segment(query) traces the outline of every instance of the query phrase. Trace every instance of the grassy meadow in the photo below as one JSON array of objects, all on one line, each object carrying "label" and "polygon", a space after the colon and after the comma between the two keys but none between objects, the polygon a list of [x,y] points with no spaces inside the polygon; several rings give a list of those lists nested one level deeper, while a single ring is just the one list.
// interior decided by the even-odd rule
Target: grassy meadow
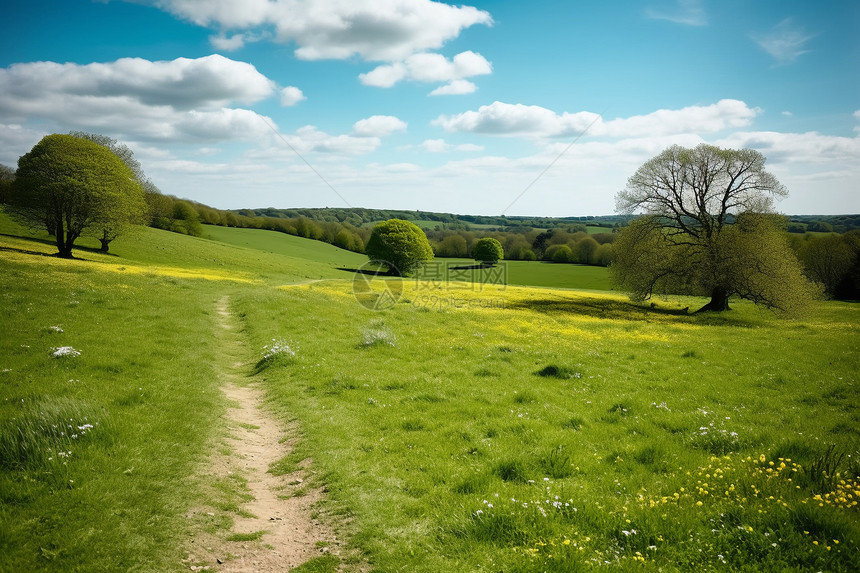
[{"label": "grassy meadow", "polygon": [[[603,268],[511,262],[507,285],[389,279],[399,299],[388,311],[369,311],[353,294],[352,272],[365,258],[325,245],[266,231],[208,228],[206,240],[146,229],[115,242],[109,255],[79,250],[80,261],[50,258],[51,245],[0,218],[0,332],[0,570],[186,570],[185,545],[197,530],[225,535],[243,493],[241,479],[220,482],[203,474],[209,450],[220,447],[227,405],[217,386],[222,354],[213,342],[216,301],[229,294],[232,312],[242,323],[249,380],[260,381],[273,412],[302,428],[297,449],[272,470],[283,472],[311,459],[312,482],[328,490],[320,512],[349,541],[350,556],[319,563],[329,570],[402,571],[849,571],[860,569],[860,450],[860,402],[857,397],[860,306],[837,302],[822,303],[801,320],[783,320],[740,301],[722,315],[689,315],[703,301],[680,298],[636,306],[608,289]],[[274,339],[296,351],[291,360],[259,362]]]}]

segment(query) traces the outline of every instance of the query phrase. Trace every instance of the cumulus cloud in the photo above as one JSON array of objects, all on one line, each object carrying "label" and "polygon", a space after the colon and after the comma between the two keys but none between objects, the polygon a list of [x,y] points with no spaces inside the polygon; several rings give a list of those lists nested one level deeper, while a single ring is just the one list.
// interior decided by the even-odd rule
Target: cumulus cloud
[{"label": "cumulus cloud", "polygon": [[793,62],[801,55],[808,52],[805,45],[815,36],[808,33],[802,28],[793,24],[790,18],[782,21],[773,28],[770,32],[751,35],[752,39],[762,48],[775,59],[777,64],[788,64]]},{"label": "cumulus cloud", "polygon": [[245,44],[245,38],[244,34],[235,34],[229,37],[222,33],[216,36],[210,36],[210,41],[213,46],[220,51],[234,51],[242,48]]},{"label": "cumulus cloud", "polygon": [[0,163],[10,166],[14,168],[17,164],[18,157],[34,146],[45,134],[43,131],[30,128],[17,124],[6,124],[0,123]]},{"label": "cumulus cloud", "polygon": [[293,148],[301,153],[308,152],[328,153],[354,155],[360,155],[369,153],[377,149],[381,144],[380,138],[368,136],[342,135],[332,135],[319,130],[313,126],[306,126],[298,129],[294,135],[286,135],[285,138]]},{"label": "cumulus cloud", "polygon": [[296,44],[295,56],[308,60],[331,59],[346,59],[356,55],[368,61],[400,61],[412,54],[438,48],[459,35],[462,30],[477,24],[492,25],[492,18],[488,12],[469,6],[456,6],[428,0],[155,0],[155,6],[198,25],[223,30],[253,30],[271,27],[278,42]]},{"label": "cumulus cloud", "polygon": [[786,133],[767,131],[758,132],[736,132],[716,142],[717,145],[734,148],[751,148],[761,151],[767,158],[769,162],[795,165],[804,163],[809,164],[834,163],[844,165],[851,164],[858,165],[860,158],[860,138],[825,135],[816,132],[796,133]]},{"label": "cumulus cloud", "polygon": [[289,107],[296,105],[298,103],[307,99],[303,93],[299,88],[292,86],[288,86],[280,89],[280,101],[282,106]]},{"label": "cumulus cloud", "polygon": [[428,94],[429,96],[452,95],[462,95],[472,93],[476,91],[477,87],[475,84],[467,80],[455,80],[450,83],[435,89]]},{"label": "cumulus cloud", "polygon": [[497,101],[489,105],[480,107],[477,111],[469,111],[453,116],[441,116],[432,122],[450,132],[470,132],[504,136],[550,137],[570,135],[584,130],[595,119],[596,114],[585,112],[574,114],[565,113],[561,115],[543,107],[518,104],[510,104]]},{"label": "cumulus cloud", "polygon": [[407,123],[394,116],[375,115],[368,118],[357,121],[353,126],[353,135],[360,137],[383,137],[395,132],[406,130]]},{"label": "cumulus cloud", "polygon": [[760,111],[756,108],[751,108],[741,101],[727,99],[708,106],[692,106],[676,110],[658,110],[649,114],[605,121],[595,113],[585,111],[559,114],[543,107],[499,102],[453,116],[441,116],[432,122],[450,132],[471,132],[502,136],[514,136],[538,138],[549,137],[568,137],[579,134],[587,130],[589,135],[611,137],[638,137],[690,133],[715,133],[731,127],[740,127],[748,125]]},{"label": "cumulus cloud", "polygon": [[232,109],[231,103],[250,104],[271,96],[275,90],[275,84],[247,63],[231,60],[218,54],[196,59],[179,58],[171,61],[151,61],[139,58],[125,58],[113,62],[82,65],[70,63],[39,62],[13,65],[0,71],[0,121],[21,122],[34,118],[50,120],[67,127],[107,129],[112,133],[122,132],[133,139],[210,139],[255,137],[267,129],[255,112],[243,109]]},{"label": "cumulus cloud", "polygon": [[[429,53],[422,53],[411,55],[403,61],[379,66],[368,73],[360,74],[359,79],[363,84],[383,88],[391,87],[400,81],[406,80],[429,83],[448,82],[453,83],[468,77],[490,74],[493,66],[480,54],[470,51],[466,51],[456,55],[451,61],[441,54]],[[466,89],[467,84],[472,87],[471,91],[450,92],[454,93],[471,93],[474,89],[474,85],[469,82],[464,82],[457,84],[460,90]]]},{"label": "cumulus cloud", "polygon": [[615,137],[636,137],[685,133],[715,133],[730,128],[748,126],[760,111],[758,108],[750,108],[744,101],[725,99],[709,106],[691,106],[676,110],[661,109],[649,114],[617,119],[596,125],[593,131],[596,135],[605,135]]},{"label": "cumulus cloud", "polygon": [[664,20],[680,24],[695,26],[703,26],[707,24],[707,16],[701,0],[678,0],[675,4],[669,7],[656,7],[648,8],[644,11],[646,18]]}]

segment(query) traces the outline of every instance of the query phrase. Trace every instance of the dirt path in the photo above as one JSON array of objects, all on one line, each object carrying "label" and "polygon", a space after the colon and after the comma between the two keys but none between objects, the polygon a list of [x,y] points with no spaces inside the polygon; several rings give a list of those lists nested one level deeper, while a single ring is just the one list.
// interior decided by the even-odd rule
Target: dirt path
[{"label": "dirt path", "polygon": [[[251,355],[236,320],[229,311],[229,297],[219,299],[216,307],[219,331],[216,337],[222,359],[222,388],[231,405],[226,422],[230,430],[225,447],[212,454],[211,474],[218,477],[237,476],[237,488],[242,479],[246,480],[247,492],[254,498],[241,506],[240,515],[233,515],[233,528],[229,533],[198,540],[187,561],[193,570],[213,570],[229,572],[284,572],[330,550],[337,551],[338,542],[331,530],[312,517],[315,504],[320,500],[321,491],[305,487],[306,476],[304,471],[278,476],[268,473],[269,466],[288,454],[295,439],[295,428],[282,427],[262,405],[262,392],[247,375],[250,366],[246,357]],[[264,532],[258,539],[250,541],[228,541],[229,537]]]}]

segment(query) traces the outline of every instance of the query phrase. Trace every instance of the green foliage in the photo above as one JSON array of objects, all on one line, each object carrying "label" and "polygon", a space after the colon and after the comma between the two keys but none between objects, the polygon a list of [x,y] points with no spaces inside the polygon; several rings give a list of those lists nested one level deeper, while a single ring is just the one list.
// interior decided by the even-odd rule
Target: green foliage
[{"label": "green foliage", "polygon": [[375,226],[366,247],[366,252],[370,260],[386,264],[392,274],[403,275],[408,274],[420,266],[425,262],[433,259],[433,253],[426,236],[420,228],[408,221],[395,219],[391,219]]},{"label": "green foliage", "polygon": [[774,198],[787,195],[785,188],[764,168],[765,158],[755,150],[730,150],[702,144],[692,150],[675,145],[647,162],[630,178],[626,189],[617,195],[617,210],[629,214],[642,210],[647,216],[623,229],[613,247],[614,256],[612,277],[617,286],[630,292],[632,300],[643,301],[656,292],[710,295],[712,300],[700,310],[728,310],[729,297],[736,296],[791,314],[811,304],[815,290],[804,278],[799,266],[784,237],[783,220],[769,215]]},{"label": "green foliage", "polygon": [[860,294],[860,232],[853,231],[844,235],[807,236],[807,240],[800,246],[799,253],[803,261],[806,274],[813,280],[821,284],[828,297],[835,298],[858,298]]},{"label": "green foliage", "polygon": [[150,225],[155,228],[161,229],[176,233],[198,237],[202,235],[201,219],[194,203],[171,196],[163,195],[153,183],[148,181],[144,186],[146,200],[150,217]]},{"label": "green foliage", "polygon": [[545,254],[545,258],[557,263],[569,263],[574,262],[574,255],[571,249],[568,245],[565,244],[561,245],[553,245],[549,248],[547,250]]},{"label": "green foliage", "polygon": [[21,157],[10,203],[13,214],[34,227],[44,226],[55,236],[60,257],[70,258],[76,240],[86,231],[107,237],[116,235],[128,224],[139,220],[144,209],[142,191],[130,168],[108,149],[89,140],[67,135],[54,134],[45,137],[29,152]]},{"label": "green foliage", "polygon": [[488,237],[477,240],[473,248],[472,255],[475,260],[483,263],[492,264],[496,263],[504,258],[504,252],[502,244],[495,238]]},{"label": "green foliage", "polygon": [[722,248],[723,256],[732,258],[731,264],[723,271],[728,277],[734,293],[741,297],[786,315],[799,316],[808,311],[810,304],[821,296],[820,289],[803,276],[801,264],[790,248],[784,232],[775,226],[770,218],[761,215],[743,214],[735,224],[725,229]]}]

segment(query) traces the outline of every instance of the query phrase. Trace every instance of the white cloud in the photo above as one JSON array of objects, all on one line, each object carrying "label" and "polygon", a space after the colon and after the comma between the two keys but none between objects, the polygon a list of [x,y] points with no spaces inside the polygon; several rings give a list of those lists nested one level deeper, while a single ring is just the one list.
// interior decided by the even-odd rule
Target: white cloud
[{"label": "white cloud", "polygon": [[786,110],[781,112],[781,115],[788,117],[792,117],[793,115],[794,114],[790,111]]},{"label": "white cloud", "polygon": [[764,34],[754,34],[750,37],[761,47],[776,60],[777,64],[789,64],[796,60],[799,56],[808,52],[805,46],[814,36],[805,32],[803,28],[794,25],[790,18],[782,21],[769,32]]},{"label": "white cloud", "polygon": [[444,139],[429,139],[422,142],[421,146],[427,151],[433,153],[440,153],[450,151],[451,145],[446,143]]},{"label": "white cloud", "polygon": [[408,71],[405,65],[399,62],[392,64],[379,66],[373,70],[367,73],[360,74],[359,78],[362,84],[375,87],[388,88],[407,77]]},{"label": "white cloud", "polygon": [[268,129],[254,111],[230,108],[235,103],[251,104],[274,94],[275,84],[249,64],[214,55],[196,59],[179,58],[171,61],[150,61],[138,58],[124,58],[114,62],[83,65],[69,63],[39,62],[13,65],[0,71],[0,122],[24,122],[31,118],[53,122],[62,129],[76,128],[93,129],[130,139],[175,139],[191,141],[257,137]]},{"label": "white cloud", "polygon": [[222,33],[216,36],[210,36],[210,41],[215,48],[221,51],[234,51],[242,48],[245,44],[245,38],[244,34],[235,34],[229,37]]},{"label": "white cloud", "polygon": [[0,163],[16,168],[18,159],[22,155],[31,149],[46,133],[17,124],[4,124],[0,123]]},{"label": "white cloud", "polygon": [[[364,74],[360,74],[359,79],[363,84],[378,87],[391,87],[401,80],[407,80],[427,83],[448,82],[456,82],[465,78],[492,73],[492,65],[480,54],[470,51],[466,51],[456,55],[453,59],[449,60],[441,54],[429,53],[419,53],[410,56],[403,61],[379,66],[370,72]],[[466,84],[471,85],[474,92],[474,85],[469,82],[458,84],[461,90]],[[472,93],[466,90],[458,93]]]},{"label": "white cloud", "polygon": [[703,26],[707,24],[707,16],[701,0],[677,0],[676,4],[670,7],[656,8],[649,8],[645,10],[645,16],[649,18],[669,21],[675,23],[694,26]]},{"label": "white cloud", "polygon": [[303,93],[299,88],[292,86],[288,86],[281,89],[280,94],[280,101],[282,106],[289,107],[296,105],[298,103],[307,99]]},{"label": "white cloud", "polygon": [[295,136],[286,136],[286,138],[296,150],[301,151],[355,155],[370,153],[379,147],[381,142],[378,137],[343,135],[331,135],[321,131],[313,126],[306,126],[297,130]]},{"label": "white cloud", "polygon": [[453,151],[472,152],[484,151],[484,147],[476,144],[466,144],[454,145],[447,142],[443,139],[427,139],[420,144],[420,147],[426,151],[432,153],[444,153]]},{"label": "white cloud", "polygon": [[328,59],[346,59],[356,55],[366,60],[399,61],[415,53],[438,48],[459,35],[462,30],[477,24],[492,25],[492,18],[489,13],[470,6],[457,6],[426,0],[157,0],[155,4],[160,8],[196,24],[221,30],[245,30],[273,28],[276,40],[283,43],[296,43],[296,57],[309,60]]},{"label": "white cloud", "polygon": [[593,121],[596,115],[589,112],[581,112],[577,114],[566,113],[559,115],[548,109],[538,106],[531,106],[520,104],[509,104],[497,101],[474,111],[469,111],[453,116],[441,116],[432,122],[450,132],[461,131],[503,136],[547,137],[570,135],[582,131]]},{"label": "white cloud", "polygon": [[384,137],[396,131],[404,131],[407,127],[407,123],[394,116],[389,116],[378,115],[357,121],[353,126],[353,135],[360,137]]},{"label": "white cloud", "polygon": [[739,100],[721,100],[715,104],[707,106],[692,106],[676,110],[658,110],[649,114],[605,121],[595,113],[585,111],[559,114],[543,107],[498,102],[453,116],[441,116],[432,122],[450,132],[462,131],[502,136],[540,137],[567,137],[578,135],[586,130],[590,136],[621,137],[637,137],[689,133],[714,133],[733,127],[747,126],[760,111],[756,108],[751,108]]},{"label": "white cloud", "polygon": [[860,138],[825,135],[816,132],[796,133],[786,133],[767,131],[758,132],[740,132],[734,133],[716,142],[718,146],[736,148],[751,148],[761,151],[771,163],[783,163],[792,165],[832,163],[840,165],[852,164],[860,166]]},{"label": "white cloud", "polygon": [[[285,133],[276,138],[267,138],[262,146],[247,151],[246,156],[255,160],[265,162],[294,157],[296,152],[304,157],[311,153],[323,154],[314,159],[313,163],[327,161],[326,156],[330,156],[334,159],[344,156],[359,156],[374,152],[381,144],[381,139],[377,137],[362,137],[351,134],[333,135],[320,130],[316,126],[308,125],[297,129],[294,133]],[[269,167],[263,167],[263,171],[268,171]]]},{"label": "white cloud", "polygon": [[729,128],[748,126],[760,111],[758,108],[750,108],[744,101],[725,99],[709,106],[691,106],[676,110],[661,109],[649,114],[616,119],[605,123],[598,122],[590,133],[615,137],[638,137],[686,133],[715,133]]},{"label": "white cloud", "polygon": [[477,88],[475,84],[467,80],[455,80],[450,83],[435,89],[428,94],[429,96],[452,95],[462,95],[475,92]]}]

